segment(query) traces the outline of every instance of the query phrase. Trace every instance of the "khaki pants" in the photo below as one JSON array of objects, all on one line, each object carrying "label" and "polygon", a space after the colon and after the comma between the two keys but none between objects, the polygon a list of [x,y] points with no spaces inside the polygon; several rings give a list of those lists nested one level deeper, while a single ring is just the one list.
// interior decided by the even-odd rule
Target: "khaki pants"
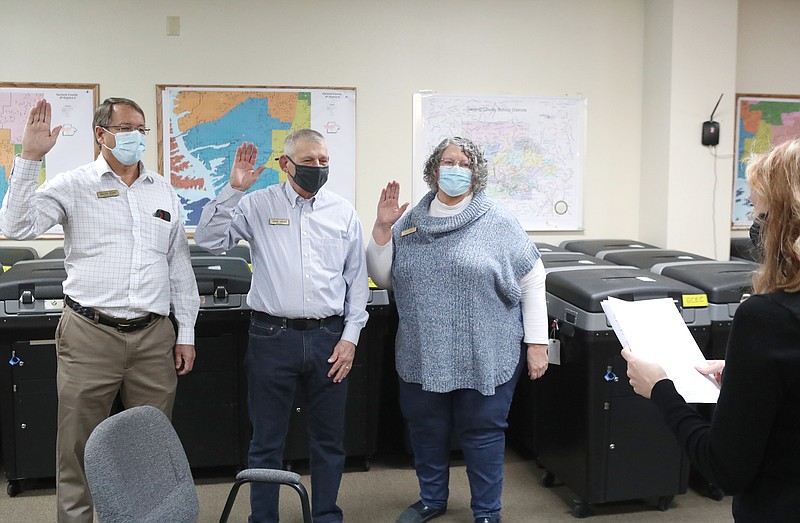
[{"label": "khaki pants", "polygon": [[154,405],[171,418],[177,381],[173,352],[175,335],[171,322],[163,317],[141,330],[129,333],[122,333],[113,328],[98,324],[65,307],[56,331],[57,361],[58,421],[56,452],[57,472],[57,519],[59,523],[85,523],[93,521],[93,505],[85,478],[83,462],[85,444],[93,429],[108,416],[114,399],[119,390],[125,408],[143,405]]}]

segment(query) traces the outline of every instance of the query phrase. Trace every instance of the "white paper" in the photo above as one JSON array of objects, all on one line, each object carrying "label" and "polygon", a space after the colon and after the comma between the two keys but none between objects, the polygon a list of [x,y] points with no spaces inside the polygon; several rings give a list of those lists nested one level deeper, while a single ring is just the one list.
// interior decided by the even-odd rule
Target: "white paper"
[{"label": "white paper", "polygon": [[719,393],[719,388],[713,378],[700,374],[695,367],[705,365],[706,360],[685,323],[673,300],[669,298],[653,299],[629,302],[611,297],[601,303],[609,322],[623,345],[627,347],[640,358],[658,363],[674,383],[677,391],[688,403],[716,403]]}]

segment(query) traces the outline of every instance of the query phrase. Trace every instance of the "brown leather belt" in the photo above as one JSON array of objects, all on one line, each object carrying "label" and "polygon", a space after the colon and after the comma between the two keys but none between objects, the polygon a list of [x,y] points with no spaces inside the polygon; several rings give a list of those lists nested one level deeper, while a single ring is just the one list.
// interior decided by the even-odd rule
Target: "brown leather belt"
[{"label": "brown leather belt", "polygon": [[339,322],[343,322],[343,316],[333,316],[321,319],[306,319],[302,318],[296,319],[273,316],[259,311],[253,311],[253,316],[260,320],[270,324],[296,330],[305,330],[318,329],[326,326],[333,325]]},{"label": "brown leather belt", "polygon": [[145,317],[129,319],[114,318],[100,313],[95,308],[81,306],[78,302],[65,295],[64,300],[66,305],[70,307],[75,312],[97,323],[114,328],[120,332],[126,333],[138,331],[148,326],[160,316],[152,312]]}]

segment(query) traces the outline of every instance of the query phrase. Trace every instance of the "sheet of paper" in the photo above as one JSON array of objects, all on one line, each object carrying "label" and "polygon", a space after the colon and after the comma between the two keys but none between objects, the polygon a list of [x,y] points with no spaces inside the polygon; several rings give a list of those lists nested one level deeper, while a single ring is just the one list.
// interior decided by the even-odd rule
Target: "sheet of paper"
[{"label": "sheet of paper", "polygon": [[668,298],[643,300],[630,302],[610,297],[601,304],[611,325],[623,346],[627,346],[640,358],[656,362],[664,369],[667,375],[674,383],[677,391],[690,403],[716,403],[719,393],[719,388],[713,378],[704,376],[695,369],[695,365],[704,365],[706,360],[696,343],[672,299]]}]

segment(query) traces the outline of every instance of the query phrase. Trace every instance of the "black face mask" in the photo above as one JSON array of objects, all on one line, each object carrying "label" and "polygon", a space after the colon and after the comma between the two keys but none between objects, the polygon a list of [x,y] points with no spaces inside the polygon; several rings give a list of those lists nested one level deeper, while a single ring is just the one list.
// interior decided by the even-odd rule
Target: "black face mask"
[{"label": "black face mask", "polygon": [[762,213],[755,218],[749,230],[749,236],[752,243],[751,253],[754,260],[760,264],[763,260],[764,255],[763,236],[763,230],[765,226],[767,217],[767,213]]},{"label": "black face mask", "polygon": [[319,190],[327,181],[329,170],[328,166],[315,166],[297,165],[287,154],[286,158],[295,166],[295,171],[294,180],[300,188],[312,194],[316,194]]},{"label": "black face mask", "polygon": [[753,247],[760,250],[762,247],[762,229],[765,222],[767,218],[767,214],[763,213],[758,215],[754,220],[749,230],[749,236],[753,245]]}]

